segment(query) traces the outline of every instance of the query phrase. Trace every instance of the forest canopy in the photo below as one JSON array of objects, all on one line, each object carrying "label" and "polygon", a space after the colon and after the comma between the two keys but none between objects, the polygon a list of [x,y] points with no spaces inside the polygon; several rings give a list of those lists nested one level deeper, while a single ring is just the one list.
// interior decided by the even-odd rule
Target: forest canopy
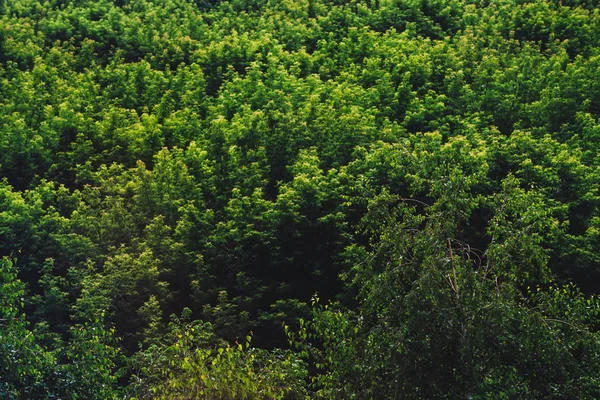
[{"label": "forest canopy", "polygon": [[589,0],[0,0],[0,397],[8,399],[435,399],[600,399],[600,21],[600,2]]}]

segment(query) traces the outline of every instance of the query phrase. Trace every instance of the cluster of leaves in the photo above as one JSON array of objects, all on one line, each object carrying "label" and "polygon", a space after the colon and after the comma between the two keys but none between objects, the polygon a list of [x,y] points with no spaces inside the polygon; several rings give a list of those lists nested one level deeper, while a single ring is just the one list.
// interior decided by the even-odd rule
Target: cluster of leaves
[{"label": "cluster of leaves", "polygon": [[276,350],[272,352],[250,347],[251,336],[246,337],[245,344],[212,343],[216,340],[210,324],[196,321],[190,322],[185,320],[190,311],[184,310],[183,319],[174,317],[164,338],[155,340],[144,352],[140,352],[134,360],[134,368],[136,372],[132,379],[133,399],[155,398],[160,399],[187,399],[191,398],[224,399],[284,399],[305,398],[307,393],[304,384],[306,377],[306,367],[300,358],[289,351]]},{"label": "cluster of leaves", "polygon": [[32,330],[23,313],[24,285],[17,277],[15,265],[8,258],[1,258],[0,263],[0,372],[2,376],[0,383],[0,395],[6,399],[38,398],[107,399],[117,399],[118,391],[114,390],[119,375],[114,373],[115,361],[119,354],[114,337],[114,330],[104,328],[104,314],[92,315],[87,323],[70,326],[69,331],[69,339],[67,343],[63,343],[61,338],[49,332],[47,324],[37,324]]},{"label": "cluster of leaves", "polygon": [[[510,221],[491,220],[492,242],[504,242],[502,246],[515,246],[516,254],[527,254],[519,260],[506,255],[509,250],[499,251],[491,244],[483,254],[454,237],[469,209],[439,207],[445,200],[441,199],[422,213],[403,199],[385,194],[373,200],[366,220],[377,221],[377,234],[369,260],[356,268],[354,280],[359,287],[359,307],[350,310],[337,304],[320,305],[316,299],[312,320],[302,321],[299,331],[287,330],[290,340],[304,357],[313,360],[318,372],[312,378],[316,398],[436,398],[511,399],[552,398],[597,398],[600,394],[600,383],[597,372],[600,367],[600,340],[597,321],[600,311],[600,298],[586,296],[574,286],[522,287],[515,270],[526,271],[536,259],[544,270],[548,266],[535,255],[542,248],[535,236],[539,231],[535,221],[527,222],[510,233],[522,237],[519,241],[502,240],[496,226],[510,226]],[[522,194],[519,189],[506,185],[505,199],[512,202]],[[536,203],[528,202],[517,217],[524,220]],[[540,271],[536,274],[541,281],[544,272]],[[450,204],[460,204],[458,198]]]},{"label": "cluster of leaves", "polygon": [[[232,346],[253,331],[256,346],[269,350],[287,345],[281,323],[301,330],[295,340],[314,373],[314,396],[347,398],[487,396],[498,392],[508,398],[597,397],[598,380],[589,372],[597,367],[597,281],[600,276],[600,78],[600,12],[596,0],[438,0],[416,1],[394,0],[117,0],[0,0],[0,256],[19,257],[18,272],[4,260],[1,330],[6,328],[3,389],[9,396],[103,398],[117,396],[116,386],[131,382],[120,395],[138,397],[306,397],[305,366],[293,353]],[[314,293],[335,303],[325,310],[308,305]],[[168,322],[189,307],[193,311],[186,322]],[[98,345],[98,359],[85,358]]]}]

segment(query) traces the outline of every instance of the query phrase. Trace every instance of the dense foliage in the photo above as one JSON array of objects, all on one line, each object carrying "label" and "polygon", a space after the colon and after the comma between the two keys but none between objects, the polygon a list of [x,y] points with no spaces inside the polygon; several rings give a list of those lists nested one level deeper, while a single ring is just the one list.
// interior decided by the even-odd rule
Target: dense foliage
[{"label": "dense foliage", "polygon": [[0,398],[64,399],[423,398],[600,398],[600,299],[600,6],[597,0],[66,0],[0,0],[0,258]]}]

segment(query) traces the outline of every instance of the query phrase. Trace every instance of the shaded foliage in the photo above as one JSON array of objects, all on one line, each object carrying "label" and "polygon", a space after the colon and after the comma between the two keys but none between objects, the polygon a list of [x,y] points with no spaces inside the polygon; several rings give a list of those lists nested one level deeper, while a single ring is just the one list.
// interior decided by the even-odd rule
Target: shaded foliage
[{"label": "shaded foliage", "polygon": [[[541,1],[260,0],[99,0],[0,0],[0,256],[9,257],[2,262],[3,393],[9,398],[208,397],[254,398],[319,396],[329,398],[430,397],[597,398],[597,326],[594,322],[600,272],[599,156],[600,124],[600,15],[596,0]],[[281,324],[302,335],[299,353],[276,349],[288,346]],[[316,292],[328,308],[309,305]],[[251,331],[256,349],[244,345]],[[185,321],[171,321],[187,309]],[[306,388],[308,370],[315,385]],[[18,256],[18,268],[7,261]]]}]

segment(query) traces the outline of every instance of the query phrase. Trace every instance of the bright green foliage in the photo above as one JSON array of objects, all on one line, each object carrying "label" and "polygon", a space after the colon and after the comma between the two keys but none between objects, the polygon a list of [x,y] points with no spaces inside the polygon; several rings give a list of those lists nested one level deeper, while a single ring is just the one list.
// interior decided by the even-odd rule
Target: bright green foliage
[{"label": "bright green foliage", "polygon": [[[348,398],[441,397],[599,398],[594,374],[598,325],[593,322],[600,275],[600,8],[597,0],[227,0],[0,0],[0,257],[19,258],[18,268],[3,263],[6,339],[3,388],[14,397],[112,398],[115,384],[127,385],[132,374],[141,378],[122,391],[150,398],[152,387],[165,398],[202,396],[257,397],[312,396]],[[288,346],[281,325],[297,332],[301,318],[311,331],[314,359],[305,359],[315,386],[304,387],[304,365],[296,362],[297,354],[275,349]],[[169,325],[169,317],[190,307],[190,320],[206,321],[205,333],[189,333],[190,325]],[[310,313],[310,300],[316,293],[330,308]],[[175,332],[196,337],[179,354]],[[256,350],[234,346],[251,332]],[[130,371],[131,360],[136,360],[140,374]],[[212,376],[215,387],[199,377]]]},{"label": "bright green foliage", "polygon": [[103,324],[104,314],[102,313],[95,319],[87,323],[74,325],[69,332],[72,338],[61,351],[66,360],[66,365],[58,369],[64,376],[61,383],[63,389],[71,399],[119,399],[119,393],[116,389],[117,380],[119,376],[115,373],[119,352],[114,343],[114,329],[106,329]]},{"label": "bright green foliage", "polygon": [[275,351],[271,353],[260,349],[250,348],[250,336],[246,337],[246,343],[230,345],[221,343],[211,346],[215,339],[211,325],[200,321],[188,322],[172,315],[173,321],[169,324],[168,331],[164,338],[137,355],[134,364],[135,374],[132,378],[133,399],[186,399],[191,398],[214,399],[294,399],[305,398],[307,394],[303,384],[307,374],[305,364],[292,353],[288,351]]}]

